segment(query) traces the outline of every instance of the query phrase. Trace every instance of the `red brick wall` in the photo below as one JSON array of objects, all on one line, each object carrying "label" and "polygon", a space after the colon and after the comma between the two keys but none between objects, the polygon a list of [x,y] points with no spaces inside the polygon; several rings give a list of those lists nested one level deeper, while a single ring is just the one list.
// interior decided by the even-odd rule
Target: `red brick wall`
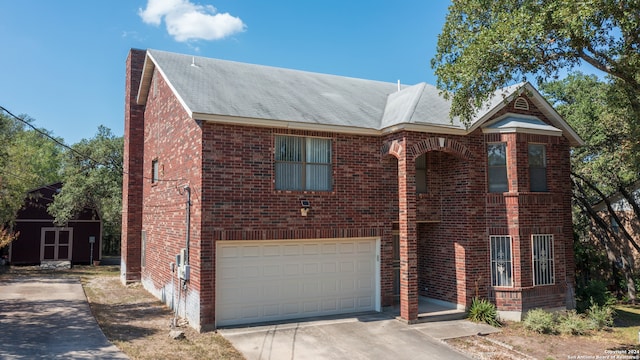
[{"label": "red brick wall", "polygon": [[143,181],[142,166],[144,150],[143,140],[144,132],[144,107],[136,104],[136,99],[138,92],[146,51],[132,49],[126,62],[124,137],[123,172],[122,232],[121,245],[121,254],[122,258],[121,275],[123,283],[140,279],[141,238],[142,222],[142,191]]},{"label": "red brick wall", "polygon": [[[570,146],[566,138],[551,135],[513,134],[485,134],[486,141],[502,141],[507,143],[510,188],[508,194],[486,194],[488,231],[490,235],[508,235],[512,236],[513,268],[514,283],[512,288],[489,288],[489,297],[494,299],[500,310],[525,312],[534,307],[565,307],[567,286],[574,284],[573,243],[570,202],[571,198],[570,166],[569,155]],[[554,238],[555,285],[533,286],[532,249],[532,234],[552,234]],[[528,160],[528,143],[546,144],[548,193],[530,192]],[[529,111],[514,110],[511,105],[496,116],[509,111],[533,115],[550,124],[547,118],[532,105]]]},{"label": "red brick wall", "polygon": [[[202,130],[199,123],[191,119],[156,68],[152,79],[145,112],[143,174],[144,172],[142,227],[146,234],[145,253],[145,261],[142,271],[142,277],[150,291],[170,298],[177,289],[170,289],[166,286],[176,280],[176,274],[170,273],[170,263],[175,263],[177,254],[187,246],[186,241],[187,193],[184,187],[189,186],[191,192],[189,262],[191,267],[190,280],[182,293],[184,297],[195,299],[196,303],[181,307],[186,311],[186,316],[190,321],[207,324],[207,319],[201,319],[202,311],[211,301],[202,294],[209,296],[212,291],[208,275],[209,265],[201,262],[202,203],[205,195],[202,190]],[[152,164],[156,160],[158,164],[158,182],[152,182]],[[205,265],[205,281],[203,281],[203,265]]]},{"label": "red brick wall", "polygon": [[[415,292],[422,291],[435,298],[459,304],[467,304],[476,293],[495,299],[501,309],[515,309],[559,302],[563,284],[542,289],[531,288],[530,251],[530,234],[542,231],[555,234],[556,283],[572,278],[572,264],[564,267],[562,256],[571,257],[571,225],[568,144],[564,138],[518,135],[485,135],[479,130],[466,137],[409,132],[400,132],[381,137],[229,125],[195,121],[190,118],[157,71],[151,85],[143,120],[138,119],[136,126],[144,126],[144,145],[129,134],[128,146],[129,178],[124,181],[132,186],[124,196],[143,198],[126,202],[130,215],[143,205],[138,227],[135,217],[123,224],[123,258],[129,268],[134,265],[140,230],[146,231],[145,265],[141,274],[157,289],[165,289],[172,276],[168,267],[185,243],[186,196],[180,192],[185,184],[192,188],[192,197],[190,257],[192,269],[188,291],[198,296],[199,308],[193,312],[199,327],[206,328],[215,321],[215,241],[220,240],[240,240],[362,237],[381,236],[381,281],[383,305],[390,305],[392,297],[392,227],[395,222],[405,234],[404,293],[409,302],[418,301]],[[328,192],[274,190],[274,138],[279,134],[332,138],[333,190]],[[508,234],[513,236],[514,260],[523,260],[523,266],[514,268],[515,282],[513,289],[490,289],[489,234]],[[496,139],[509,142],[511,192],[507,194],[487,194],[485,141]],[[529,193],[525,142],[547,142],[549,194]],[[415,157],[428,151],[430,194],[415,196]],[[160,169],[160,182],[151,184],[151,162],[157,159]],[[140,184],[131,180],[134,165],[144,177],[142,192],[135,189]],[[300,215],[300,199],[309,200],[311,208],[306,217]],[[412,316],[410,304],[401,311]],[[504,294],[517,294],[507,301]],[[132,155],[144,163],[132,162]],[[407,189],[400,197],[398,188]],[[399,151],[396,158],[387,154]]]}]

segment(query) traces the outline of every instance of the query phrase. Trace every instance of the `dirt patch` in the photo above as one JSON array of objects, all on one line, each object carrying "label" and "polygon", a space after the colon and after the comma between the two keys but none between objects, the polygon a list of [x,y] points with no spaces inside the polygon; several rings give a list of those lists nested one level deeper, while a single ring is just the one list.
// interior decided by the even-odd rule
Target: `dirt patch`
[{"label": "dirt patch", "polygon": [[525,330],[521,323],[507,323],[501,332],[482,336],[476,336],[447,340],[450,345],[478,359],[502,360],[507,359],[539,359],[543,360],[578,359],[640,359],[640,346],[637,341],[631,341],[624,331],[616,329],[611,329],[595,332],[581,336],[557,335],[547,335],[539,334]]},{"label": "dirt patch", "polygon": [[134,360],[139,359],[221,359],[236,360],[244,358],[227,340],[215,332],[199,333],[182,322],[178,322],[178,329],[184,332],[186,338],[175,340],[169,337],[174,312],[137,284],[125,286],[119,280],[119,268],[115,266],[76,266],[72,269],[60,270],[43,270],[38,267],[4,267],[0,272],[0,280],[4,277],[28,277],[32,276],[59,277],[73,277],[80,278],[91,307],[92,312],[104,333],[110,341]]}]

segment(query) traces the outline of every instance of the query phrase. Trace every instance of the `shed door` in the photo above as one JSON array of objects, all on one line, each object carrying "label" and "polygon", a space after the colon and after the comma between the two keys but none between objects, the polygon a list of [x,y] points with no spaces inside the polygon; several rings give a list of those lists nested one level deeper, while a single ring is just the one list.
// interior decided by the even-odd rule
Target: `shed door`
[{"label": "shed door", "polygon": [[73,228],[42,228],[41,233],[41,253],[40,257],[41,261],[48,261],[71,260],[73,237]]},{"label": "shed door", "polygon": [[379,264],[378,260],[379,238],[358,238],[350,239],[293,240],[279,241],[217,241],[216,292],[216,324],[221,326],[370,311],[379,311]]}]

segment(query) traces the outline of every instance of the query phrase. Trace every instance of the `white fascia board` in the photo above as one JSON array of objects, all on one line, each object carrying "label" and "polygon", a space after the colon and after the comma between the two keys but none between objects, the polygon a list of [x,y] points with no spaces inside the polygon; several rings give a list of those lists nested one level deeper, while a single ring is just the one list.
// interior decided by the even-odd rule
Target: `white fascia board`
[{"label": "white fascia board", "polygon": [[143,66],[140,82],[137,95],[136,100],[137,105],[146,105],[153,73],[155,66],[153,62],[149,61],[149,54],[147,51],[145,54],[145,60]]},{"label": "white fascia board", "polygon": [[535,95],[531,98],[535,103],[547,116],[552,123],[563,131],[572,146],[584,146],[585,144],[584,140],[578,135],[551,105],[531,84],[527,83],[526,85],[527,89]]},{"label": "white fascia board", "polygon": [[[482,128],[482,132],[486,134],[491,133],[523,133],[540,135],[561,136],[563,135],[563,131],[557,128],[551,129],[543,129],[539,128],[515,125],[513,126],[507,126],[500,128],[490,128],[490,126],[499,122],[507,118],[524,119],[536,120],[542,122],[538,117],[531,115],[518,114],[509,112],[501,116],[486,123]],[[547,124],[546,126],[553,127]]]},{"label": "white fascia board", "polygon": [[[143,69],[143,73],[140,86],[139,96],[137,101],[139,105],[145,105],[151,85],[153,74],[154,69],[158,70],[176,98],[190,117],[193,117],[193,113],[184,100],[176,90],[175,88],[160,66],[158,66],[156,61],[151,54],[147,52]],[[140,94],[144,91],[146,95],[143,102],[140,101]],[[148,74],[145,73],[146,70]]]},{"label": "white fascia board", "polygon": [[276,128],[302,130],[321,131],[356,135],[375,136],[380,136],[404,130],[418,132],[454,135],[467,135],[468,131],[455,127],[439,126],[423,124],[400,124],[378,130],[358,127],[297,122],[293,121],[266,119],[229,116],[198,113],[192,113],[192,119],[223,124]]},{"label": "white fascia board", "polygon": [[468,135],[470,132],[464,129],[452,126],[435,125],[431,124],[424,124],[406,123],[404,124],[399,124],[385,128],[380,130],[380,134],[383,135],[389,134],[404,130],[407,131],[441,134],[448,135],[462,135],[460,136]]},{"label": "white fascia board", "polygon": [[266,119],[230,116],[196,113],[192,113],[192,119],[217,123],[234,125],[290,129],[301,130],[320,131],[340,133],[376,136],[381,134],[378,130],[355,127],[333,125],[299,122],[283,120]]},{"label": "white fascia board", "polygon": [[510,133],[522,133],[540,135],[545,135],[561,137],[563,133],[560,130],[556,131],[550,130],[536,129],[517,127],[508,127],[506,128],[495,129],[489,128],[482,128],[482,132],[486,134],[495,133],[499,133],[503,134]]}]

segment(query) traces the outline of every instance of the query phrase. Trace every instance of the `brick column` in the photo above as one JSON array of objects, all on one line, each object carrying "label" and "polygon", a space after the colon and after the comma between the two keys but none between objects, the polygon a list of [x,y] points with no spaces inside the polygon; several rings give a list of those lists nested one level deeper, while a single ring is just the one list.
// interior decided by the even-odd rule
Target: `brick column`
[{"label": "brick column", "polygon": [[123,163],[122,223],[121,256],[121,281],[124,283],[141,280],[141,242],[142,220],[143,180],[144,138],[144,106],[137,105],[136,100],[140,83],[146,52],[145,50],[131,49],[126,62],[125,108],[124,146]]},{"label": "brick column", "polygon": [[418,317],[418,284],[417,261],[417,246],[415,176],[415,164],[413,159],[408,158],[406,139],[405,140],[404,150],[399,154],[398,165],[399,224],[400,256],[400,302],[401,310],[400,317],[410,323],[416,321]]}]

